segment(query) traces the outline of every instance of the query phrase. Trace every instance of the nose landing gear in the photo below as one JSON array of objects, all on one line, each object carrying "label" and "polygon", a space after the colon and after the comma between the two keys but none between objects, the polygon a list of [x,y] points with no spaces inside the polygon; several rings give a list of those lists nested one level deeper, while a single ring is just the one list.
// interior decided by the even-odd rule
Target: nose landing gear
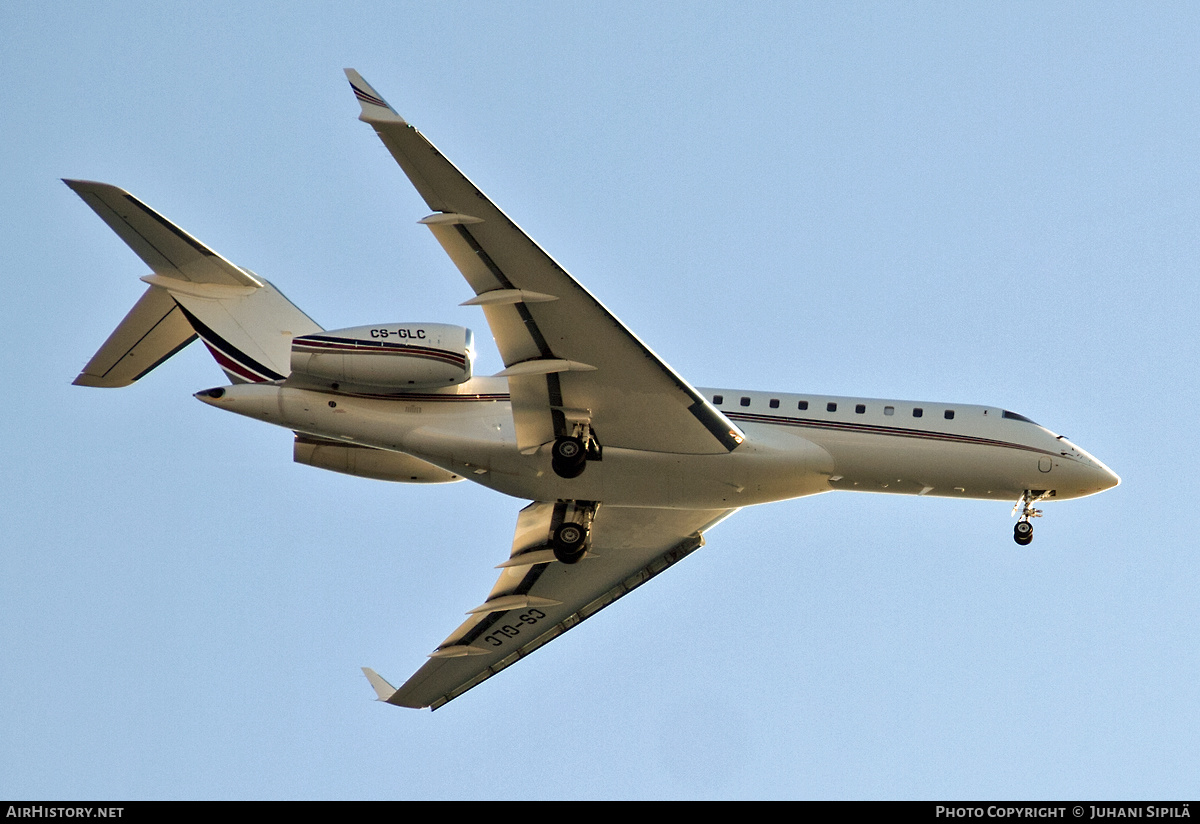
[{"label": "nose landing gear", "polygon": [[1014,541],[1019,545],[1024,546],[1030,544],[1033,539],[1033,527],[1030,519],[1042,516],[1042,511],[1034,507],[1035,504],[1053,495],[1053,491],[1039,490],[1026,490],[1014,507],[1013,514],[1021,513],[1020,517],[1014,527]]}]

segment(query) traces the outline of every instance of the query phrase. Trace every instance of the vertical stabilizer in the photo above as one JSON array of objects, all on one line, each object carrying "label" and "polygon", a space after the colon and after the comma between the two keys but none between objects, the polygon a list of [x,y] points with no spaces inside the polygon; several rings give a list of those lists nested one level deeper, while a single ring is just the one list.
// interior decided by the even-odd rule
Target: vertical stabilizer
[{"label": "vertical stabilizer", "polygon": [[137,380],[199,336],[232,382],[238,383],[283,379],[289,373],[291,338],[323,330],[268,282],[222,257],[122,189],[93,181],[64,180],[154,272],[142,278],[150,287],[75,380],[78,386],[123,387]]}]

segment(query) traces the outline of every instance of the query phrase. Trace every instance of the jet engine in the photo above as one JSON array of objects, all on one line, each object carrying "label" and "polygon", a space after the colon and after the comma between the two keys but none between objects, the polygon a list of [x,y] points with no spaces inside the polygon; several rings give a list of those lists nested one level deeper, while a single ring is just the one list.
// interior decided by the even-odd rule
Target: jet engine
[{"label": "jet engine", "polygon": [[445,470],[410,455],[363,446],[348,444],[298,433],[294,440],[293,457],[295,462],[344,474],[386,481],[408,483],[446,483],[462,480],[461,476]]},{"label": "jet engine", "polygon": [[374,325],[327,331],[293,338],[290,359],[292,373],[323,382],[401,391],[410,390],[426,390],[459,384],[471,379],[475,352],[472,331],[462,327],[444,324],[401,323]]}]

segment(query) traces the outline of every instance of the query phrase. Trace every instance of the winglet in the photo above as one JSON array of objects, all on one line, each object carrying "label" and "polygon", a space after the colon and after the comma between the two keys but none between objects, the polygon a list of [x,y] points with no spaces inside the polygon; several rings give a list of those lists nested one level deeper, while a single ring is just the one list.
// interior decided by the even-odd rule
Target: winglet
[{"label": "winglet", "polygon": [[402,123],[406,122],[390,106],[365,80],[356,70],[347,67],[344,71],[356,97],[359,101],[362,108],[359,119],[365,122],[385,120]]},{"label": "winglet", "polygon": [[373,670],[364,666],[362,670],[376,692],[379,701],[387,702],[398,690],[380,676]]}]

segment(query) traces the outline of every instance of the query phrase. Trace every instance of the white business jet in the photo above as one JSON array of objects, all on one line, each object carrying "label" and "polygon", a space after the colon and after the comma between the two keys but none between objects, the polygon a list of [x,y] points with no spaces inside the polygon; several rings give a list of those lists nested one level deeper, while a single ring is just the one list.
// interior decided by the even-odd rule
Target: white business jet
[{"label": "white business jet", "polygon": [[467,479],[531,503],[519,512],[511,551],[492,590],[398,690],[368,668],[363,670],[381,700],[400,706],[438,708],[565,632],[700,547],[706,531],[741,507],[834,490],[846,490],[1016,501],[1016,543],[1028,545],[1040,502],[1090,495],[1117,485],[1119,477],[1087,452],[1019,414],[988,406],[695,388],[657,356],[518,227],[352,69],[346,72],[362,112],[433,212],[419,221],[428,227],[476,294],[466,304],[481,307],[506,367],[490,378],[473,375],[474,338],[466,328],[434,323],[383,323],[327,332],[259,276],[224,259],[123,190],[97,182],[65,181],[152,269],[144,295],[74,381],[81,386],[117,387],[136,381],[199,336],[233,384],[195,395],[211,406],[292,429],[295,462],[354,475],[406,483],[439,483]]}]

